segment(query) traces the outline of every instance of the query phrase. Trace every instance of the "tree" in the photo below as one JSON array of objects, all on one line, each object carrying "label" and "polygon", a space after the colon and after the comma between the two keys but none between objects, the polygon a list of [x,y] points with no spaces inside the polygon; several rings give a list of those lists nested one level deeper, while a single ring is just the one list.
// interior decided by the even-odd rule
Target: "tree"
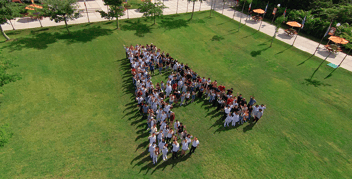
[{"label": "tree", "polygon": [[17,17],[20,16],[20,8],[23,7],[23,6],[17,3],[14,3],[10,1],[6,0],[0,0],[0,28],[2,35],[7,39],[5,40],[10,40],[10,39],[3,30],[1,25],[7,22],[8,19],[14,19],[17,15]]},{"label": "tree", "polygon": [[[21,79],[20,75],[18,74],[9,74],[7,70],[8,70],[14,67],[16,67],[19,65],[14,65],[12,62],[12,60],[2,60],[3,57],[0,57],[0,87],[5,86],[3,85],[7,84],[11,82],[14,82]],[[0,94],[2,94],[2,92],[4,91],[0,90]]]},{"label": "tree", "polygon": [[272,46],[272,44],[280,27],[282,25],[280,24],[287,20],[287,17],[286,17],[281,16],[277,18],[274,23],[275,27],[276,27],[275,32],[272,39],[270,46],[271,48]]},{"label": "tree", "polygon": [[117,29],[119,29],[119,23],[118,18],[124,15],[124,8],[122,4],[123,2],[123,0],[104,0],[104,5],[106,5],[110,7],[110,8],[107,13],[103,11],[96,11],[100,13],[101,17],[111,20],[110,19],[116,18],[116,21]]},{"label": "tree", "polygon": [[188,0],[189,2],[193,2],[192,14],[190,19],[192,19],[194,14],[194,12],[195,2],[199,0]]},{"label": "tree", "polygon": [[159,2],[155,3],[150,2],[146,2],[141,4],[140,5],[138,9],[138,10],[143,13],[143,16],[146,17],[153,16],[154,22],[155,25],[156,23],[156,16],[159,16],[163,14],[163,9],[168,8],[162,4],[164,3]]},{"label": "tree", "polygon": [[[350,42],[352,41],[352,26],[351,26],[347,23],[345,23],[338,27],[337,28],[336,35],[340,36],[340,37],[344,38]],[[336,71],[342,64],[346,58],[350,53],[352,49],[352,47],[351,43],[348,43],[344,45],[345,49],[349,49],[348,51],[342,60],[339,64],[330,74],[325,77],[325,79],[331,77],[334,71]]]},{"label": "tree", "polygon": [[44,5],[43,12],[44,10],[45,16],[51,17],[50,18],[50,20],[54,21],[57,23],[64,21],[65,22],[65,26],[68,32],[69,35],[70,33],[67,22],[70,20],[73,20],[79,18],[79,13],[77,9],[78,8],[77,1],[75,0],[41,0],[41,1]]}]

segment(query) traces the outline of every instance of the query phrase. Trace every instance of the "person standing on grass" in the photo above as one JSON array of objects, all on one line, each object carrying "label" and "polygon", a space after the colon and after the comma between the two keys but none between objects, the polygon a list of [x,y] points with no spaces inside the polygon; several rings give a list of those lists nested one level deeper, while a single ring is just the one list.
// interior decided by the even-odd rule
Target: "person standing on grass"
[{"label": "person standing on grass", "polygon": [[153,163],[155,166],[157,162],[157,158],[159,154],[159,149],[160,148],[156,147],[153,154],[154,154],[153,157]]},{"label": "person standing on grass", "polygon": [[165,91],[165,85],[163,81],[161,81],[160,86],[161,86],[161,90],[164,91]]},{"label": "person standing on grass", "polygon": [[187,127],[182,124],[184,123],[180,123],[180,125],[179,125],[177,130],[179,138],[180,136],[180,139],[182,135],[184,130],[184,129]]},{"label": "person standing on grass", "polygon": [[177,141],[176,139],[174,142],[173,140],[172,148],[173,146],[172,150],[173,154],[172,155],[172,159],[177,159],[178,158],[177,154],[179,150],[180,147],[178,142]]},{"label": "person standing on grass", "polygon": [[175,118],[175,113],[171,111],[170,112],[170,124],[172,124],[174,122]]},{"label": "person standing on grass", "polygon": [[262,110],[262,115],[264,113],[264,109],[266,109],[266,105],[262,104],[260,105],[262,106],[258,106],[260,107],[258,108]]},{"label": "person standing on grass", "polygon": [[239,115],[236,111],[235,113],[234,111],[232,121],[232,126],[235,127],[237,122],[239,122]]},{"label": "person standing on grass", "polygon": [[172,137],[174,134],[174,133],[173,129],[169,129],[169,131],[166,138],[166,143],[169,143],[171,141]]},{"label": "person standing on grass", "polygon": [[224,109],[224,117],[222,118],[226,119],[229,115],[231,111],[231,109],[228,104]]},{"label": "person standing on grass", "polygon": [[181,99],[180,107],[181,106],[182,106],[183,103],[185,99],[185,92],[182,92]]},{"label": "person standing on grass", "polygon": [[162,149],[162,154],[164,162],[166,160],[167,160],[168,146],[168,144],[165,144]]},{"label": "person standing on grass", "polygon": [[149,143],[149,147],[150,157],[153,158],[153,153],[155,149],[156,145],[155,141],[154,143],[150,144]]},{"label": "person standing on grass", "polygon": [[197,137],[194,137],[194,140],[193,138],[191,148],[189,153],[191,156],[192,152],[193,154],[195,150],[199,145],[199,141]]},{"label": "person standing on grass", "polygon": [[155,68],[154,70],[155,66],[153,62],[151,62],[150,67],[151,76],[152,75],[154,75],[154,72]]},{"label": "person standing on grass", "polygon": [[191,103],[193,103],[195,99],[196,93],[195,91],[192,91],[192,98]]},{"label": "person standing on grass", "polygon": [[[164,137],[163,134],[163,130],[160,130],[160,131],[156,133],[157,137],[157,140],[159,143],[160,144]],[[160,146],[159,148],[161,149]]]},{"label": "person standing on grass", "polygon": [[166,94],[166,98],[169,96],[172,91],[172,89],[171,85],[167,84],[166,91],[165,89]]},{"label": "person standing on grass", "polygon": [[262,110],[263,109],[259,109],[259,110],[260,111],[256,112],[254,121],[255,121],[256,124],[262,116],[263,115]]},{"label": "person standing on grass", "polygon": [[165,139],[161,139],[163,140],[159,142],[158,146],[161,151],[166,143]]},{"label": "person standing on grass", "polygon": [[186,91],[188,92],[185,94],[186,103],[185,101],[186,106],[189,102],[190,98],[190,91]]},{"label": "person standing on grass", "polygon": [[228,127],[229,125],[232,121],[233,115],[232,117],[231,113],[228,113],[227,117],[225,118],[224,127]]},{"label": "person standing on grass", "polygon": [[254,97],[250,96],[250,100],[248,104],[248,106],[253,106],[256,102],[255,97],[253,96]]},{"label": "person standing on grass", "polygon": [[148,138],[150,142],[150,144],[156,143],[156,138],[155,133],[152,133],[151,136],[148,137]]},{"label": "person standing on grass", "polygon": [[189,149],[188,146],[188,144],[187,140],[183,140],[182,143],[182,147],[181,156],[184,156],[186,151]]}]

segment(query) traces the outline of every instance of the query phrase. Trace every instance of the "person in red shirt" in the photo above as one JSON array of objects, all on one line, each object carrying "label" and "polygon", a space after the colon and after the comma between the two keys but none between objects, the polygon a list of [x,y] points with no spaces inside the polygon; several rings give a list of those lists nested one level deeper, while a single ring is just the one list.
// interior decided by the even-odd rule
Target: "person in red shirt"
[{"label": "person in red shirt", "polygon": [[224,91],[225,90],[225,86],[220,85],[218,88],[220,91]]},{"label": "person in red shirt", "polygon": [[172,88],[175,92],[177,89],[177,83],[175,83],[172,85]]},{"label": "person in red shirt", "polygon": [[227,104],[229,105],[235,100],[232,98],[228,98],[227,100]]}]

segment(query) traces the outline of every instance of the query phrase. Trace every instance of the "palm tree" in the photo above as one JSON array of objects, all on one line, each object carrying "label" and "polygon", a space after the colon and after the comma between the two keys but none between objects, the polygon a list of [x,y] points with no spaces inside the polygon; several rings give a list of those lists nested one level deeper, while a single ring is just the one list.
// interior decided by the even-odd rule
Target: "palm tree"
[{"label": "palm tree", "polygon": [[190,19],[192,19],[194,14],[194,12],[195,2],[198,0],[188,0],[189,2],[193,2],[192,14]]}]

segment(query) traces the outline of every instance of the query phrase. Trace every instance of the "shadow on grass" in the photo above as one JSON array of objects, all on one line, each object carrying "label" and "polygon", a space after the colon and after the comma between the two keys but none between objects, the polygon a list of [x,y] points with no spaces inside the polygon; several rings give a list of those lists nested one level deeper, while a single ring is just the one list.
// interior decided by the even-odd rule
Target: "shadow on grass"
[{"label": "shadow on grass", "polygon": [[271,47],[266,47],[268,48],[265,48],[261,50],[255,51],[253,51],[249,54],[253,57],[257,57],[255,56],[261,55],[262,52],[265,51]]},{"label": "shadow on grass", "polygon": [[211,40],[212,41],[220,41],[226,38],[223,37],[218,35],[214,35]]},{"label": "shadow on grass", "polygon": [[315,55],[312,55],[305,60],[297,65],[298,66],[302,65],[303,64]]},{"label": "shadow on grass", "polygon": [[145,34],[150,33],[151,33],[151,29],[149,24],[149,26],[143,23],[142,24],[139,18],[137,21],[128,20],[124,22],[128,24],[122,25],[121,30],[128,31],[135,31],[135,35],[139,37],[144,37]]},{"label": "shadow on grass", "polygon": [[282,51],[278,52],[277,54],[276,52],[276,55],[281,54],[290,49],[291,47],[292,49],[292,45]]},{"label": "shadow on grass", "polygon": [[56,32],[57,33],[41,32],[47,30],[47,28],[36,30],[31,31],[32,36],[28,37],[22,37],[14,40],[9,43],[5,46],[2,48],[8,48],[11,50],[9,51],[21,50],[27,48],[41,49],[45,49],[47,48],[49,44],[53,44],[59,40],[64,40],[67,44],[78,43],[85,43],[91,41],[96,38],[100,36],[108,35],[112,33],[112,30],[108,29],[101,28],[100,26],[95,26],[90,28],[74,31],[72,31],[71,34],[64,33],[60,33]]},{"label": "shadow on grass", "polygon": [[179,19],[174,19],[171,17],[172,18],[167,17],[167,18],[162,19],[160,24],[159,22],[159,25],[160,27],[165,29],[166,30],[177,29],[183,27],[188,27],[188,23],[190,22],[189,20]]},{"label": "shadow on grass", "polygon": [[301,84],[304,84],[308,86],[311,85],[315,87],[324,86],[331,86],[330,84],[324,83],[318,80],[315,80],[309,79],[308,78],[304,80],[306,81]]}]

